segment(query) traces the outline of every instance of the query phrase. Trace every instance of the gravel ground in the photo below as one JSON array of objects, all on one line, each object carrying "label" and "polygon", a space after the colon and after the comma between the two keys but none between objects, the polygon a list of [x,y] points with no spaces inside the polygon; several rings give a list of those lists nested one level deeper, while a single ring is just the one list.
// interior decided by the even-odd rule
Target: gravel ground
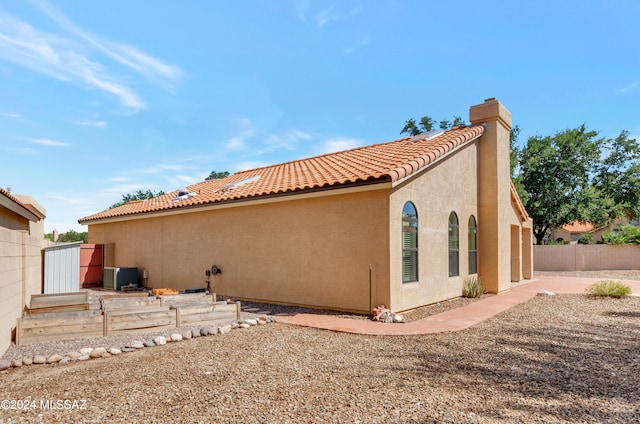
[{"label": "gravel ground", "polygon": [[[561,423],[640,422],[640,298],[595,299],[582,295],[538,297],[466,330],[455,333],[406,337],[368,337],[279,324],[272,324],[140,350],[115,357],[60,365],[37,365],[0,372],[0,399],[36,400],[23,410],[0,410],[0,423],[27,422],[103,422],[304,423],[419,423],[442,422],[465,423]],[[39,401],[86,400],[85,404],[62,403],[58,410],[42,408]]]}]

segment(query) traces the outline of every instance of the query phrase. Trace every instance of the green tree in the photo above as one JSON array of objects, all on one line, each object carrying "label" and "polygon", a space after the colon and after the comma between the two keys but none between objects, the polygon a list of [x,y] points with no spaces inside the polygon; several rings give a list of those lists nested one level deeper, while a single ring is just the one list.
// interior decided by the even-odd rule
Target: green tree
[{"label": "green tree", "polygon": [[67,232],[60,235],[57,242],[76,242],[80,241],[84,243],[88,243],[88,232],[83,232],[79,233],[73,230],[68,230]]},{"label": "green tree", "polygon": [[537,136],[529,138],[525,147],[516,153],[518,165],[514,171],[523,194],[523,202],[534,222],[534,234],[538,245],[542,243],[549,230],[577,220],[583,222],[588,221],[602,226],[619,213],[619,206],[610,195],[594,184],[594,174],[601,162],[602,146],[606,144],[606,140],[597,138],[598,132],[589,130],[583,125],[577,128],[564,130],[551,136]]},{"label": "green tree", "polygon": [[438,124],[439,129],[446,130],[456,126],[466,125],[465,121],[459,116],[454,116],[453,121],[443,120],[437,122],[429,116],[423,116],[417,124],[415,118],[411,118],[405,122],[405,124],[400,133],[401,134],[406,134],[410,136],[415,136],[425,132],[434,131],[436,124]]},{"label": "green tree", "polygon": [[[602,160],[596,167],[594,182],[596,188],[606,195],[610,197],[619,208],[617,215],[623,215],[630,219],[640,216],[640,147],[635,139],[630,139],[628,131],[622,131],[617,138],[604,140],[603,151],[606,156]],[[618,216],[611,216],[612,220]]]},{"label": "green tree", "polygon": [[215,170],[210,173],[210,175],[204,180],[208,180],[221,179],[229,176],[231,174],[227,171],[220,172],[216,172]]},{"label": "green tree", "polygon": [[122,200],[110,206],[110,208],[114,208],[125,204],[131,201],[138,200],[142,200],[151,199],[158,196],[166,194],[161,190],[154,192],[151,190],[143,190],[139,189],[132,193],[122,195]]}]

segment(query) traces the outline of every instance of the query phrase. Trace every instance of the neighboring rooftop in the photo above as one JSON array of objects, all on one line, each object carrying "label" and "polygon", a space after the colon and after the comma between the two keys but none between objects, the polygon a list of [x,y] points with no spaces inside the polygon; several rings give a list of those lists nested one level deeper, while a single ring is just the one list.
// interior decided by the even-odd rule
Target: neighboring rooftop
[{"label": "neighboring rooftop", "polygon": [[478,138],[484,133],[484,127],[480,125],[456,127],[440,134],[425,133],[424,135],[352,149],[240,172],[220,180],[208,180],[147,200],[132,201],[121,206],[79,219],[81,225],[105,219],[158,212],[173,209],[199,206],[297,192],[320,190],[352,185],[394,182],[410,175],[432,163],[454,149]]},{"label": "neighboring rooftop", "polygon": [[45,218],[46,212],[32,197],[21,195],[13,195],[10,189],[4,189],[0,187],[0,204],[31,221],[37,221]]}]

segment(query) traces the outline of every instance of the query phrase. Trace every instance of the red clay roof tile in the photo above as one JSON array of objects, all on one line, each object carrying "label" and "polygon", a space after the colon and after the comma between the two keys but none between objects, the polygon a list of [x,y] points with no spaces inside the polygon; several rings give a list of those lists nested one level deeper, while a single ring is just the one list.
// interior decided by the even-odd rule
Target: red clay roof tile
[{"label": "red clay roof tile", "polygon": [[[291,192],[299,192],[365,182],[393,182],[410,175],[456,148],[481,136],[484,131],[484,126],[471,126],[454,128],[430,139],[414,137],[347,150],[255,169],[238,172],[224,179],[203,181],[187,187],[188,191],[196,195],[180,201],[171,201],[178,195],[176,191],[147,200],[133,202],[82,218],[78,222],[85,224],[104,219],[149,213],[267,196]],[[237,186],[232,186],[255,175],[260,177]]]},{"label": "red clay roof tile", "polygon": [[16,204],[22,207],[34,215],[40,220],[46,217],[33,206],[34,205],[24,203],[11,194],[10,192],[5,190],[0,187],[0,194],[4,196],[12,201]]}]

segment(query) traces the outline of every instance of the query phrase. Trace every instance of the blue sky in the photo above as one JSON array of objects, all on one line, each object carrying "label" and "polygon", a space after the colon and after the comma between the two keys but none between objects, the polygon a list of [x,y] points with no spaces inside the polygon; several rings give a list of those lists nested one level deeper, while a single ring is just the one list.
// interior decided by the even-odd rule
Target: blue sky
[{"label": "blue sky", "polygon": [[405,119],[428,115],[438,120],[460,115],[467,120],[469,106],[495,96],[513,113],[514,123],[522,127],[521,140],[584,124],[607,137],[615,137],[623,129],[640,138],[640,46],[637,30],[640,12],[639,1],[390,1],[386,0],[158,1],[0,0],[0,185],[14,193],[33,195],[47,210],[45,229],[86,231],[76,219],[101,211],[136,189],[171,191],[204,179],[212,170],[231,172],[399,138]]}]

